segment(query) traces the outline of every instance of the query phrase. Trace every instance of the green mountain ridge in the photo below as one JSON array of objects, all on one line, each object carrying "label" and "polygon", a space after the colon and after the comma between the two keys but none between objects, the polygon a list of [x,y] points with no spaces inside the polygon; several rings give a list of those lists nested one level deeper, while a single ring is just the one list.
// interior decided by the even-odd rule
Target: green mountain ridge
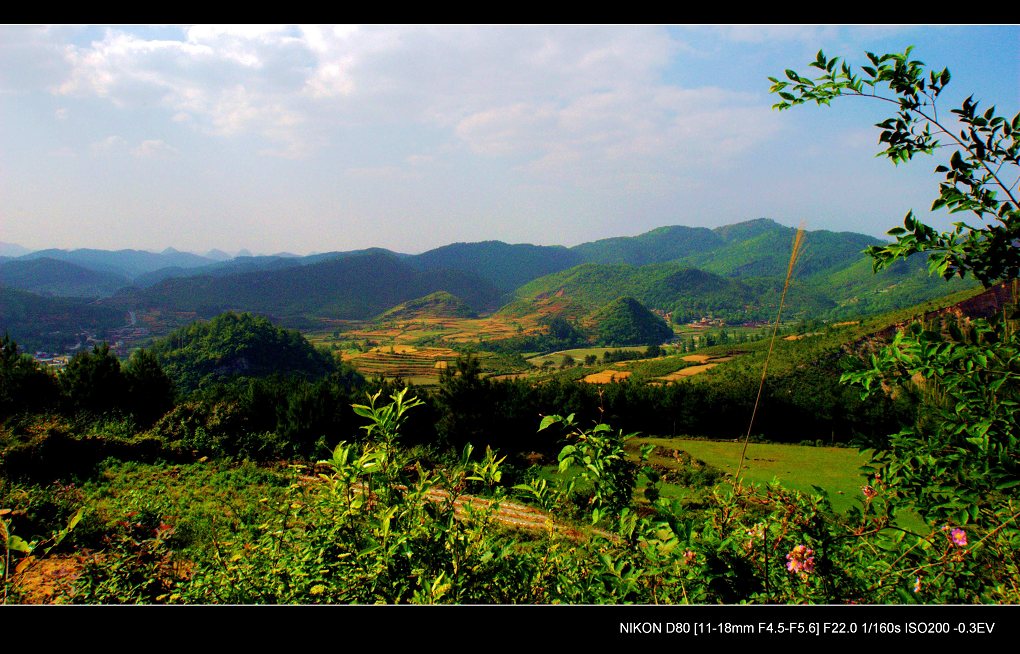
[{"label": "green mountain ridge", "polygon": [[498,305],[499,291],[476,276],[457,271],[443,270],[421,272],[389,253],[372,253],[345,257],[280,270],[239,273],[215,277],[210,276],[169,279],[147,289],[129,289],[106,301],[116,306],[148,308],[172,307],[176,310],[196,311],[200,316],[210,317],[226,311],[251,311],[270,316],[284,323],[297,326],[310,317],[325,317],[345,319],[367,319],[401,303],[442,289],[452,293],[477,310],[494,310]]},{"label": "green mountain ridge", "polygon": [[[511,245],[498,241],[452,244],[417,255],[395,253],[380,248],[297,257],[242,257],[219,262],[170,251],[158,254],[127,250],[109,254],[116,260],[161,267],[135,277],[152,286],[123,288],[99,303],[112,312],[147,310],[212,317],[225,311],[252,311],[291,327],[308,328],[325,319],[368,320],[402,304],[439,292],[450,293],[476,313],[496,312],[517,317],[536,315],[542,321],[557,315],[574,321],[587,318],[619,296],[631,297],[649,309],[670,314],[676,323],[709,316],[736,322],[771,320],[782,292],[789,251],[796,230],[765,218],[714,228],[666,226],[636,236],[605,239],[568,248],[560,246]],[[784,315],[790,318],[838,319],[903,307],[972,285],[958,280],[949,284],[928,275],[922,260],[915,258],[875,275],[861,249],[882,241],[861,234],[820,230],[806,232],[804,253],[796,268]],[[102,250],[73,250],[78,266],[86,267],[104,262]],[[205,262],[196,269],[164,265],[174,258],[184,264]],[[11,333],[16,338],[27,332],[24,320]],[[0,265],[26,265],[29,260],[21,258]],[[434,308],[441,312],[451,310],[440,303]]]},{"label": "green mountain ridge", "polygon": [[593,264],[589,263],[535,280],[517,290],[517,299],[499,311],[508,315],[526,315],[536,306],[555,298],[563,308],[557,313],[571,319],[580,319],[589,316],[616,298],[623,296],[634,298],[648,308],[671,312],[679,307],[687,314],[702,316],[707,313],[727,311],[734,320],[757,320],[755,290],[742,282],[675,263],[651,264],[639,267],[623,264]]}]

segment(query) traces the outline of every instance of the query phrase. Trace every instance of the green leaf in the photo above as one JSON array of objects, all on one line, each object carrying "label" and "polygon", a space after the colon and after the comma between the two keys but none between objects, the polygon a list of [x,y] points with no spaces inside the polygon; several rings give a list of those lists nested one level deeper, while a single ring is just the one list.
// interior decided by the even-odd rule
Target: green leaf
[{"label": "green leaf", "polygon": [[555,415],[549,415],[543,417],[540,424],[538,431],[542,431],[554,424],[562,421],[561,416]]},{"label": "green leaf", "polygon": [[32,546],[17,535],[10,534],[7,545],[8,549],[28,554],[32,552]]}]

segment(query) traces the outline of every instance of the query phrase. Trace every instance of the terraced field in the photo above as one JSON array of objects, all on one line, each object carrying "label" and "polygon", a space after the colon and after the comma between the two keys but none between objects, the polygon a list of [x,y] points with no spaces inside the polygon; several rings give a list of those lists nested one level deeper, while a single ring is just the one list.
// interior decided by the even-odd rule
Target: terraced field
[{"label": "terraced field", "polygon": [[731,360],[736,357],[732,356],[686,355],[682,360],[698,364],[685,367],[673,373],[658,378],[664,381],[674,381],[702,373],[716,366],[720,363]]},{"label": "terraced field", "polygon": [[450,363],[456,360],[458,353],[448,348],[419,348],[408,345],[377,346],[366,353],[345,356],[345,360],[353,365],[358,371],[367,376],[401,377],[406,379],[413,377],[438,377],[442,370],[446,369]]},{"label": "terraced field", "polygon": [[600,372],[588,375],[581,380],[586,383],[599,384],[610,383],[624,379],[632,375],[631,371],[605,370]]}]

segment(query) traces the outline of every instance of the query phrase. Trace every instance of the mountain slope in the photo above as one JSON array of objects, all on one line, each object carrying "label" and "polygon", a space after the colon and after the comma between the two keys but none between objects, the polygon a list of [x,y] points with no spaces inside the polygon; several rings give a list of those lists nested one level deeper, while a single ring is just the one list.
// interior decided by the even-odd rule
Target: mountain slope
[{"label": "mountain slope", "polygon": [[410,262],[421,270],[451,269],[474,274],[487,280],[504,292],[511,291],[536,278],[568,268],[580,263],[584,260],[576,253],[562,246],[539,246],[528,244],[509,244],[499,241],[486,241],[477,243],[456,243],[434,249],[410,258]]},{"label": "mountain slope", "polygon": [[622,264],[613,265],[588,263],[538,279],[518,289],[515,300],[499,311],[508,315],[524,315],[535,312],[577,319],[586,317],[620,296],[632,297],[647,307],[669,313],[679,309],[687,313],[702,315],[706,312],[726,312],[732,320],[757,320],[760,308],[753,288],[737,280],[687,267],[679,263],[652,264],[639,267]]},{"label": "mountain slope", "polygon": [[634,237],[616,237],[580,244],[570,249],[585,261],[595,263],[625,263],[638,266],[654,263],[667,262],[713,250],[722,246],[725,242],[719,235],[708,229],[682,226],[669,226],[659,228]]},{"label": "mountain slope", "polygon": [[168,279],[150,288],[125,291],[106,301],[120,306],[146,308],[171,308],[178,311],[194,311],[203,316],[212,316],[229,310],[258,312],[292,323],[300,319],[323,317],[346,319],[367,319],[403,302],[439,291],[447,291],[457,296],[476,310],[491,310],[498,306],[499,292],[490,283],[470,274],[447,270],[421,272],[389,253],[372,253],[345,257],[277,270],[229,274],[217,277],[209,276]]},{"label": "mountain slope", "polygon": [[79,334],[88,331],[101,337],[105,330],[122,325],[125,321],[124,313],[116,308],[102,306],[79,299],[43,297],[32,293],[0,286],[0,333],[6,333],[27,351],[64,351],[80,342]]},{"label": "mountain slope", "polygon": [[36,259],[17,259],[0,263],[0,284],[10,287],[42,295],[69,297],[85,297],[94,298],[111,296],[119,289],[131,285],[126,276],[92,270],[66,261],[48,258]]}]

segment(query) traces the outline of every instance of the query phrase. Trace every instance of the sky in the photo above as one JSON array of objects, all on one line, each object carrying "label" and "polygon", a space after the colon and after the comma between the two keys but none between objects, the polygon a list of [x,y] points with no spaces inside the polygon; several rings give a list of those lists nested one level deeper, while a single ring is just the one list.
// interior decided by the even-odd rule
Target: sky
[{"label": "sky", "polygon": [[778,113],[767,79],[791,68],[807,76],[818,49],[860,65],[866,52],[900,52],[912,44],[914,56],[934,68],[949,67],[953,79],[940,100],[941,116],[969,95],[1011,119],[1020,109],[1020,26],[465,26],[275,26],[30,26],[0,25],[0,242],[40,248],[162,249],[308,253],[378,247],[415,254],[450,242],[499,241],[568,246],[602,238],[634,235],[665,225],[714,227],[765,216],[786,225],[883,236],[911,209],[943,228],[952,218],[926,213],[937,193],[936,158],[924,157],[898,167],[879,157],[877,128],[892,106],[864,98],[841,98],[829,107],[802,106]]}]

